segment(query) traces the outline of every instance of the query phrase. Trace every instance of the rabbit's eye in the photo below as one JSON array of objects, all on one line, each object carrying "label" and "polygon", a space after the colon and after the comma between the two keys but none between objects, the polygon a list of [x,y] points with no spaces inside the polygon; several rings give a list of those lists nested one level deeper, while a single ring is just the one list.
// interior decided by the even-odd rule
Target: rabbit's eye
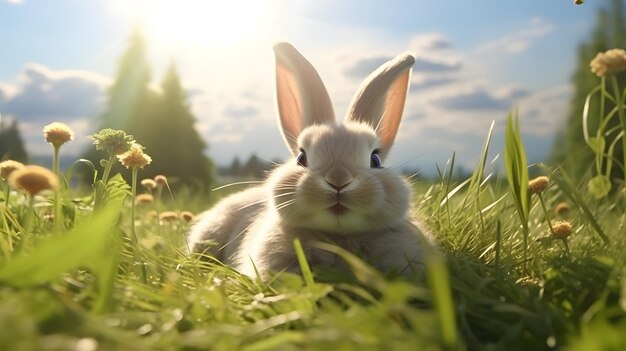
[{"label": "rabbit's eye", "polygon": [[382,168],[382,161],[379,155],[380,150],[379,149],[375,149],[372,153],[371,155],[370,166],[372,168]]},{"label": "rabbit's eye", "polygon": [[297,164],[303,167],[307,167],[308,166],[306,152],[303,150],[305,149],[300,148],[299,151],[299,153],[296,158]]}]

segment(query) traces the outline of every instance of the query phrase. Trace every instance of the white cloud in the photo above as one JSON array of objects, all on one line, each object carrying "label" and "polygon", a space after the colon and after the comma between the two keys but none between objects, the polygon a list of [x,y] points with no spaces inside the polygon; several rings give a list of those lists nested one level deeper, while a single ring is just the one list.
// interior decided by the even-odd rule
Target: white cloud
[{"label": "white cloud", "polygon": [[44,126],[54,121],[62,121],[74,129],[75,135],[75,141],[63,148],[65,152],[77,154],[87,141],[86,137],[91,131],[93,118],[101,111],[103,105],[105,88],[111,82],[108,78],[91,72],[70,70],[62,71],[55,71],[38,64],[28,64],[23,67],[15,81],[10,83],[0,83],[0,113],[12,116],[17,119],[21,133],[26,142],[26,147],[30,153],[35,154],[44,152],[49,154],[49,145],[46,144],[41,135]]},{"label": "white cloud", "polygon": [[50,121],[55,118],[70,119],[89,116],[98,112],[101,108],[103,100],[103,91],[109,82],[108,78],[87,71],[53,71],[43,66],[35,64],[27,64],[20,73],[17,82],[6,91],[10,92],[0,106],[2,112],[16,116],[20,120],[33,120]]},{"label": "white cloud", "polygon": [[474,50],[474,55],[481,55],[495,53],[506,53],[513,54],[522,52],[527,50],[533,42],[543,37],[553,31],[554,27],[551,23],[549,23],[538,17],[533,17],[528,22],[528,26],[515,32],[507,34],[489,41],[481,45]]},{"label": "white cloud", "polygon": [[438,50],[442,50],[452,48],[453,44],[452,40],[445,35],[441,33],[428,33],[415,36],[412,40],[409,47],[413,50],[420,53],[424,51],[429,52]]},{"label": "white cloud", "polygon": [[23,0],[2,0],[0,1],[15,5],[22,4],[23,2]]}]

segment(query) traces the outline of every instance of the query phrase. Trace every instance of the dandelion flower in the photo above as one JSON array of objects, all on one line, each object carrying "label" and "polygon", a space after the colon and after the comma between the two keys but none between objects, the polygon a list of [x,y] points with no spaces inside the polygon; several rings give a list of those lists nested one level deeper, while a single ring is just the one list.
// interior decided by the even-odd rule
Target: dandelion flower
[{"label": "dandelion flower", "polygon": [[69,126],[63,123],[57,122],[52,123],[47,125],[43,128],[43,134],[46,141],[50,143],[55,147],[59,147],[64,144],[72,140],[73,140],[74,133]]},{"label": "dandelion flower", "polygon": [[195,217],[193,213],[189,211],[185,211],[181,212],[181,217],[187,222],[191,222]]},{"label": "dandelion flower", "polygon": [[176,212],[174,211],[165,211],[159,214],[159,218],[161,221],[168,222],[172,222],[177,220],[178,218],[178,216]]},{"label": "dandelion flower", "polygon": [[25,166],[21,163],[17,161],[9,160],[5,160],[7,161],[0,162],[0,179],[6,180],[9,178],[10,174],[19,169],[24,167]]},{"label": "dandelion flower", "polygon": [[119,160],[127,169],[136,168],[142,168],[151,163],[152,160],[150,156],[149,156],[143,152],[143,148],[139,143],[134,143],[129,150],[122,154],[117,156]]},{"label": "dandelion flower", "polygon": [[600,77],[610,74],[617,73],[626,69],[626,51],[622,49],[612,49],[607,51],[598,53],[595,57],[590,63],[591,71]]},{"label": "dandelion flower", "polygon": [[529,181],[528,186],[529,191],[533,194],[538,194],[543,192],[547,187],[549,182],[549,178],[545,176],[541,176]]},{"label": "dandelion flower", "polygon": [[41,166],[29,165],[30,166],[25,166],[15,171],[10,175],[9,182],[13,187],[25,190],[27,192],[33,196],[38,193],[44,190],[52,190],[57,188],[58,184],[58,178],[53,172]]},{"label": "dandelion flower", "polygon": [[572,227],[570,223],[566,221],[559,221],[561,222],[557,222],[552,225],[553,236],[557,239],[565,239],[571,235],[572,233]]},{"label": "dandelion flower", "polygon": [[167,185],[167,177],[163,175],[159,175],[155,176],[154,180],[158,186],[163,186]]},{"label": "dandelion flower", "polygon": [[151,179],[147,178],[149,179],[144,179],[140,182],[142,186],[143,186],[148,190],[152,190],[156,188],[157,186],[156,182],[152,179]]},{"label": "dandelion flower", "polygon": [[555,208],[555,213],[560,216],[564,216],[568,214],[571,208],[569,204],[565,202],[560,202]]},{"label": "dandelion flower", "polygon": [[120,155],[128,151],[134,143],[134,139],[132,135],[128,135],[123,131],[106,128],[90,136],[97,150],[105,151],[109,155]]},{"label": "dandelion flower", "polygon": [[136,196],[135,201],[136,204],[149,204],[153,202],[154,202],[154,197],[150,194],[141,194]]}]

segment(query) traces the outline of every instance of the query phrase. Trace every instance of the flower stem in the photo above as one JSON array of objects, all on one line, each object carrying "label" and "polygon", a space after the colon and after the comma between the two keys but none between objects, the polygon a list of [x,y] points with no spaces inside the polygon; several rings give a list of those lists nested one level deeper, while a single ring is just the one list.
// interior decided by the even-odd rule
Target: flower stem
[{"label": "flower stem", "polygon": [[541,193],[537,193],[538,196],[540,201],[541,206],[551,232],[554,238],[555,237],[556,237],[553,226],[552,226],[546,207]]},{"label": "flower stem", "polygon": [[570,252],[568,243],[567,238],[563,238],[562,241],[564,245],[566,254],[569,259],[570,256]]},{"label": "flower stem", "polygon": [[[60,231],[62,223],[61,213],[60,192],[60,185],[54,192],[54,228],[56,231]],[[53,162],[53,172],[61,182],[60,172],[60,168],[59,163],[60,163],[59,156],[59,152],[60,146],[54,145]]]},{"label": "flower stem", "polygon": [[31,235],[32,233],[33,224],[32,222],[34,217],[33,215],[35,210],[34,207],[34,199],[35,199],[34,195],[29,195],[29,205],[25,218],[24,222],[25,224],[24,228],[25,234],[27,234]]},{"label": "flower stem", "polygon": [[138,167],[132,167],[132,180],[131,189],[132,193],[131,206],[131,235],[134,252],[134,257],[137,264],[140,264],[140,269],[142,282],[145,284],[147,283],[146,270],[145,266],[141,260],[141,256],[140,249],[136,232],[135,221],[135,204],[137,184],[138,171]]},{"label": "flower stem", "polygon": [[107,161],[104,171],[102,179],[102,183],[106,184],[108,180],[112,166],[114,161],[115,155],[111,155]]},{"label": "flower stem", "polygon": [[[622,96],[621,96],[618,84],[617,78],[614,74],[611,78],[612,78],[612,83],[615,96],[616,106],[617,107],[622,131],[626,133],[626,115],[622,107]],[[622,137],[623,165],[626,165],[626,135]],[[624,185],[626,187],[626,169],[623,169]]]}]

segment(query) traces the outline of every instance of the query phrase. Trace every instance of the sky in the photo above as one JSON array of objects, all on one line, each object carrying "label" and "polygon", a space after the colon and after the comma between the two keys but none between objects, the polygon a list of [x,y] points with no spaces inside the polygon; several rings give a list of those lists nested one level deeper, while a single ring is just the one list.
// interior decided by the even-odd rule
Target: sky
[{"label": "sky", "polygon": [[575,67],[577,46],[589,36],[601,1],[589,1],[579,7],[568,0],[491,0],[469,1],[436,0],[370,1],[344,0],[233,0],[229,1],[173,0],[0,0],[0,114],[17,119],[30,155],[51,153],[40,132],[45,125],[55,121],[67,122],[76,132],[75,140],[61,151],[67,155],[80,155],[106,103],[106,92],[132,31],[138,28],[146,35],[153,82],[156,87],[169,63],[175,61],[184,87],[189,91],[188,101],[197,120],[196,127],[209,145],[207,152],[218,164],[228,165],[236,155],[245,160],[254,152],[264,159],[286,159],[289,155],[277,128],[274,101],[274,67],[272,45],[280,41],[289,41],[316,67],[329,92],[340,122],[354,93],[365,77],[388,59],[408,50],[416,56],[402,124],[386,166],[420,169],[430,175],[455,153],[458,164],[469,170],[475,164],[492,121],[496,122],[491,157],[501,153],[507,111],[519,108],[521,130],[530,162],[541,161],[550,153],[555,134],[562,128],[572,92],[570,78]]}]

